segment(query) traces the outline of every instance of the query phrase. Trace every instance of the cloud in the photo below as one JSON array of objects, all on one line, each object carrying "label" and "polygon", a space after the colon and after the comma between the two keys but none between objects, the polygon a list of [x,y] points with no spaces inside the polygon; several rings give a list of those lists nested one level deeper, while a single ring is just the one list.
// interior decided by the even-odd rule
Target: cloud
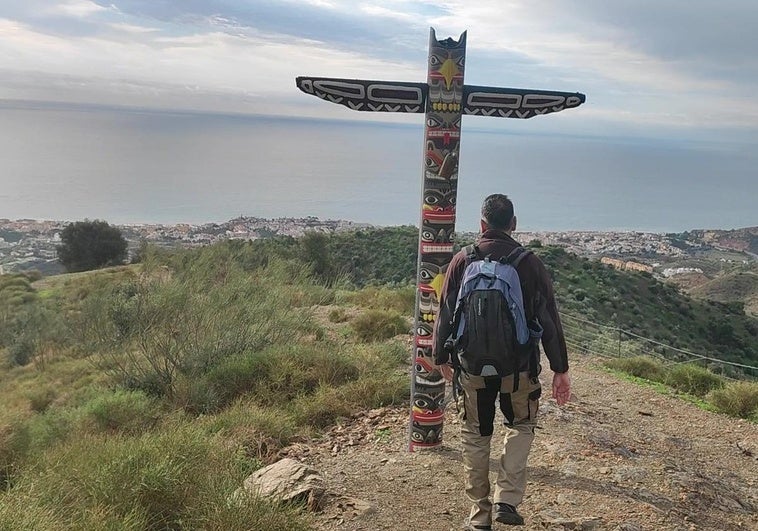
[{"label": "cloud", "polygon": [[86,18],[96,13],[107,11],[107,8],[97,4],[89,0],[68,0],[64,3],[58,4],[49,9],[49,13],[58,14],[79,18]]},{"label": "cloud", "polygon": [[[137,105],[141,93],[145,104],[170,106],[184,100],[202,106],[201,94],[208,95],[206,109],[233,108],[322,114],[359,119],[406,120],[399,116],[353,114],[299,94],[294,88],[294,76],[304,75],[420,81],[426,78],[427,27],[436,26],[439,39],[468,30],[467,83],[586,92],[589,102],[569,119],[549,119],[562,127],[581,121],[577,113],[630,128],[649,126],[687,129],[754,128],[758,122],[758,104],[752,99],[758,84],[758,69],[751,28],[758,26],[758,8],[745,0],[735,0],[716,9],[706,0],[655,2],[648,1],[546,0],[537,4],[523,0],[445,0],[386,0],[382,2],[335,0],[185,0],[181,2],[146,0],[70,0],[52,5],[42,0],[9,3],[0,25],[0,96],[23,93],[18,75],[11,89],[10,72],[37,72],[52,84],[56,76],[69,80],[65,93],[99,101],[107,95],[118,103],[117,87],[121,87]],[[45,87],[28,87],[28,94],[40,95]],[[61,90],[49,90],[50,98],[60,97]],[[220,103],[224,93],[230,102]]]}]

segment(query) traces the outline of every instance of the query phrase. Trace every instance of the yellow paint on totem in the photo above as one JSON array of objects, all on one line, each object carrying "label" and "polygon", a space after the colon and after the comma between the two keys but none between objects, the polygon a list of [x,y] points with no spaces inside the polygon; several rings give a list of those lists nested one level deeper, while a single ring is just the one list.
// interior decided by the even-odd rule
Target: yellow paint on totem
[{"label": "yellow paint on totem", "polygon": [[453,77],[461,73],[457,66],[455,62],[449,57],[443,64],[439,71],[445,79],[446,85],[447,90],[450,90],[452,82]]},{"label": "yellow paint on totem", "polygon": [[432,322],[435,320],[435,314],[433,313],[422,313],[421,316],[423,321]]},{"label": "yellow paint on totem", "polygon": [[440,299],[444,282],[444,274],[437,274],[430,284],[430,285],[435,291],[438,300]]}]

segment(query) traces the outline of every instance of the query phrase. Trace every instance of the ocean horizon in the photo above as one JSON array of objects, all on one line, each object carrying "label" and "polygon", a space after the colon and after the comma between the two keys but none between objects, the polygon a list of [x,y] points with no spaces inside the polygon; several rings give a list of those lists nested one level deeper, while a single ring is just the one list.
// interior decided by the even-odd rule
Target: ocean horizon
[{"label": "ocean horizon", "polygon": [[[270,218],[315,216],[321,219],[341,219],[381,226],[418,225],[420,208],[423,123],[411,124],[154,110],[0,101],[0,218],[65,220],[100,219],[117,224],[221,223],[239,216]],[[678,232],[695,229],[732,229],[758,225],[757,153],[747,145],[736,143],[595,136],[539,134],[477,128],[464,120],[458,190],[457,231],[477,231],[480,200],[489,193],[505,193],[513,197],[521,231],[601,230],[606,231]]]}]

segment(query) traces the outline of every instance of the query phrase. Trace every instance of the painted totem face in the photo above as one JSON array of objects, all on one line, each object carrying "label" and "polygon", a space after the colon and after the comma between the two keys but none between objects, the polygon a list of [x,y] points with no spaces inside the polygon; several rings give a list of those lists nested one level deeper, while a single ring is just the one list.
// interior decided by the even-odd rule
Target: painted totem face
[{"label": "painted totem face", "polygon": [[447,267],[449,260],[444,261],[448,263],[439,264],[432,261],[435,256],[423,256],[423,260],[420,264],[419,275],[419,290],[427,292],[431,290],[437,292],[439,299],[439,293],[441,292]]},{"label": "painted totem face", "polygon": [[414,422],[412,427],[411,436],[412,443],[416,446],[434,446],[442,442],[442,430],[443,426],[441,423],[433,426],[422,426]]},{"label": "painted totem face", "polygon": [[[417,384],[435,386],[441,383],[442,375],[435,369],[432,361],[422,357],[416,357],[415,361],[416,381]],[[420,350],[418,347],[416,351]]]},{"label": "painted totem face", "polygon": [[441,420],[444,415],[443,406],[444,404],[445,390],[444,386],[417,383],[415,387],[415,393],[413,399],[413,420],[426,425],[433,424]]},{"label": "painted totem face", "polygon": [[421,235],[421,254],[440,253],[453,253],[453,248],[454,226],[446,223],[438,223],[432,220],[423,220]]},{"label": "painted totem face", "polygon": [[430,50],[428,76],[430,101],[441,103],[440,107],[434,110],[441,110],[453,112],[459,112],[463,91],[463,74],[465,66],[465,47],[457,47],[446,49],[438,46]]},{"label": "painted totem face", "polygon": [[457,190],[449,188],[445,189],[425,189],[424,194],[422,210],[422,219],[435,222],[454,224],[455,219]]},{"label": "painted totem face", "polygon": [[435,321],[439,310],[439,302],[434,291],[419,291],[419,309],[420,317],[423,322],[431,323]]},{"label": "painted totem face", "polygon": [[425,155],[425,178],[430,181],[438,181],[451,184],[457,182],[458,174],[456,161],[455,170],[447,177],[440,174],[446,157],[450,152],[454,155],[458,152],[459,144],[458,138],[460,134],[460,130],[452,131],[434,130],[427,129],[427,147]]},{"label": "painted totem face", "polygon": [[431,347],[433,342],[432,335],[433,337],[433,327],[431,323],[425,322],[419,322],[416,331],[415,337],[416,341],[416,345],[420,347]]}]

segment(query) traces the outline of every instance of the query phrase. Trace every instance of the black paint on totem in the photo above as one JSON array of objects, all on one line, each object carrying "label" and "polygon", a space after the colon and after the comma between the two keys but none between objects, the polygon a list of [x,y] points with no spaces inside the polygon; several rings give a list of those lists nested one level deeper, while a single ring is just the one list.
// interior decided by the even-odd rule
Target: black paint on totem
[{"label": "black paint on totem", "polygon": [[432,330],[439,306],[439,297],[447,267],[452,257],[454,238],[461,124],[461,115],[488,116],[524,119],[576,107],[585,102],[585,95],[577,93],[464,85],[466,31],[455,41],[452,37],[438,42],[434,28],[430,28],[427,83],[419,83],[298,76],[295,84],[303,92],[359,111],[425,113],[425,139],[422,175],[423,183],[417,277],[416,316],[414,330],[414,361],[409,449],[435,446],[441,444],[444,413],[445,382],[435,366],[431,352]]}]

